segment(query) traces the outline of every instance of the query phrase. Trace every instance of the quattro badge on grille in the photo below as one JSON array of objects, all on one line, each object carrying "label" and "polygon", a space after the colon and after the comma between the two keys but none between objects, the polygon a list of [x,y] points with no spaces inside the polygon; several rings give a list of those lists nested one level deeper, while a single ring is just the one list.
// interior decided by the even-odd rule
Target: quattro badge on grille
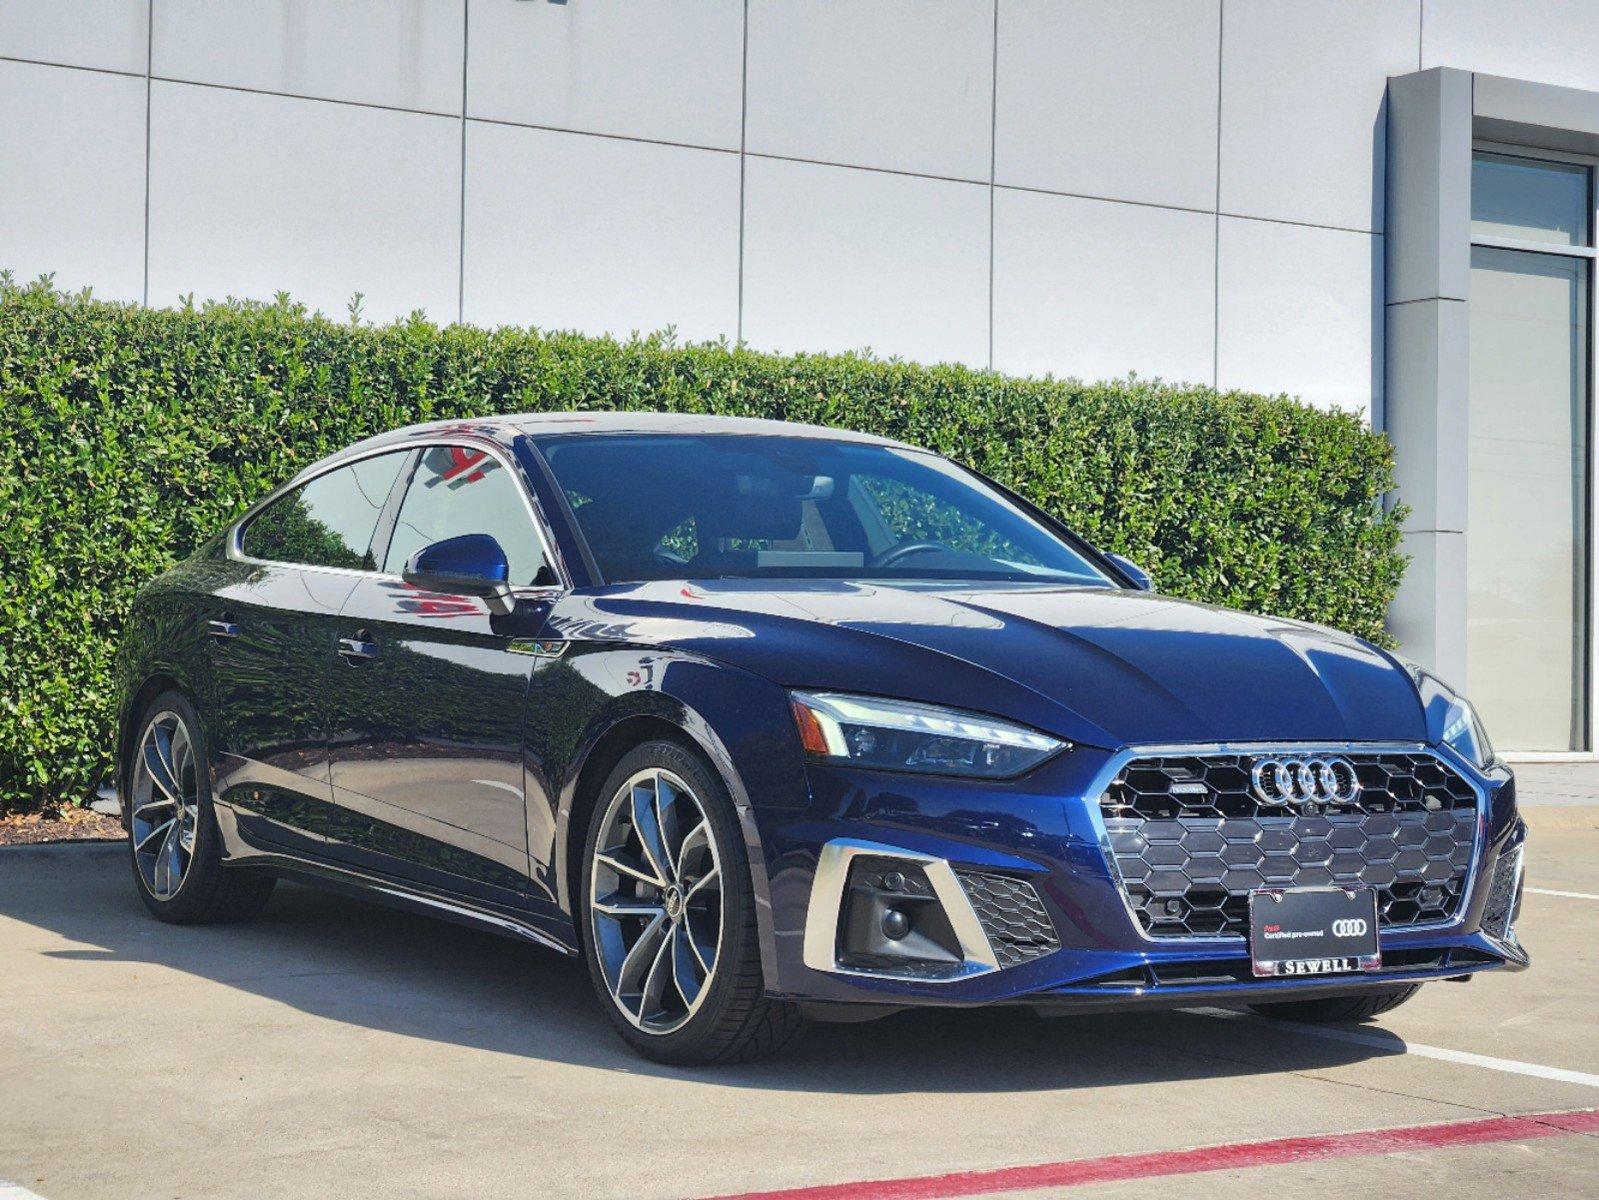
[{"label": "quattro badge on grille", "polygon": [[1353,764],[1342,756],[1283,757],[1256,758],[1250,772],[1251,787],[1262,804],[1276,806],[1296,805],[1354,804],[1361,792],[1361,785]]}]

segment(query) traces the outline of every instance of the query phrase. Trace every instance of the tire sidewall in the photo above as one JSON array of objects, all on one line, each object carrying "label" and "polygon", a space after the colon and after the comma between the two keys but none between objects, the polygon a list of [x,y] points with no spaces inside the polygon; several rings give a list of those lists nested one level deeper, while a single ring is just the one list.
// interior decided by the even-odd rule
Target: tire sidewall
[{"label": "tire sidewall", "polygon": [[[576,916],[580,938],[591,981],[609,1020],[628,1043],[648,1056],[689,1061],[715,1035],[740,979],[739,965],[750,955],[758,955],[758,945],[754,944],[753,896],[746,848],[733,802],[721,778],[695,754],[676,742],[660,740],[643,744],[626,754],[611,772],[590,809],[584,842]],[[593,935],[590,903],[594,854],[612,799],[633,775],[652,768],[666,769],[684,780],[701,802],[712,828],[723,881],[721,944],[709,993],[689,1021],[670,1033],[654,1034],[637,1027],[619,1010],[601,969]]]},{"label": "tire sidewall", "polygon": [[196,772],[199,810],[193,851],[188,869],[176,892],[165,898],[155,895],[148,887],[134,852],[134,833],[131,815],[134,798],[130,793],[128,841],[129,861],[140,897],[153,914],[166,919],[184,920],[196,914],[199,896],[206,892],[201,879],[220,869],[220,831],[216,822],[212,802],[209,745],[194,706],[182,692],[171,690],[159,694],[143,708],[124,774],[131,792],[136,760],[152,722],[163,712],[174,712],[184,724],[191,739],[197,761]]}]

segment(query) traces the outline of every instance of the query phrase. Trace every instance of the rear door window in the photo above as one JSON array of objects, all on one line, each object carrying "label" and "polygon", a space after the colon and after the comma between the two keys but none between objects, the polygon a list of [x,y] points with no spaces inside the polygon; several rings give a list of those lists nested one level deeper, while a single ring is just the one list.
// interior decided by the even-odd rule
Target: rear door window
[{"label": "rear door window", "polygon": [[409,450],[371,457],[323,474],[277,499],[249,521],[241,535],[240,549],[248,557],[271,562],[361,570],[375,570],[372,542],[382,511]]}]

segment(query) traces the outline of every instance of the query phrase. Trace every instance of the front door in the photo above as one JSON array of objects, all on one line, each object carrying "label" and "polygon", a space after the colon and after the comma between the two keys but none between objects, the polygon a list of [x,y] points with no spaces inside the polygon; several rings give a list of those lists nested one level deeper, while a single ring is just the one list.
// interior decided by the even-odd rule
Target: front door
[{"label": "front door", "polygon": [[493,617],[481,599],[420,591],[399,578],[405,560],[428,543],[468,533],[493,535],[507,552],[513,585],[536,588],[551,578],[529,505],[512,469],[480,448],[436,445],[422,450],[400,504],[379,574],[361,579],[342,607],[338,623],[344,651],[331,690],[331,778],[341,829],[333,852],[366,869],[397,875],[434,887],[506,903],[516,902],[529,886],[523,771],[523,711],[535,658],[521,651],[542,620],[539,595],[524,596],[514,617]]}]

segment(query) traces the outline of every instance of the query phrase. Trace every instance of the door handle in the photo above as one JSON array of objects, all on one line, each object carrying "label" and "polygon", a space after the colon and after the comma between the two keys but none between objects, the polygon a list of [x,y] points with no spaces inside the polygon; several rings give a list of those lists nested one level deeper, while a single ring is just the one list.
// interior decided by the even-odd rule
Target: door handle
[{"label": "door handle", "polygon": [[223,620],[213,619],[208,622],[208,632],[211,637],[220,641],[230,640],[239,637],[241,632],[239,625],[231,620]]},{"label": "door handle", "polygon": [[340,638],[338,642],[338,654],[350,662],[369,660],[378,657],[379,649],[376,643],[358,636],[352,637]]}]

